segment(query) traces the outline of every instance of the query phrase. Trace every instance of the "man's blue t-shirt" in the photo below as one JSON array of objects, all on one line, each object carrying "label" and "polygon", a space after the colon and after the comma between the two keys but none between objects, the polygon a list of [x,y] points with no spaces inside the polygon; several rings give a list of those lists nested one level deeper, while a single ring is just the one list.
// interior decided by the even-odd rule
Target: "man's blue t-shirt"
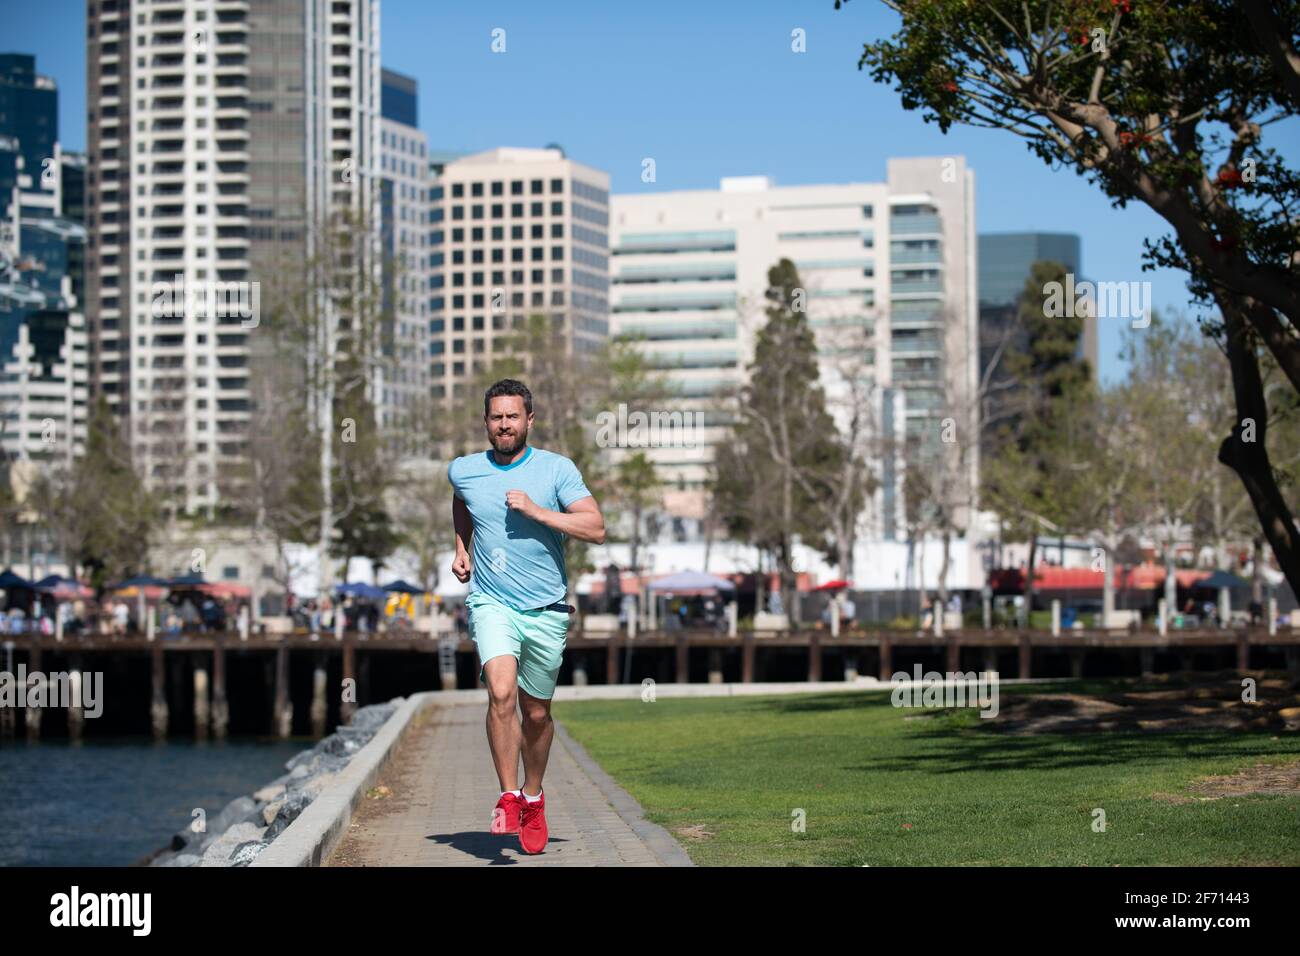
[{"label": "man's blue t-shirt", "polygon": [[512,490],[524,491],[539,507],[559,511],[591,495],[575,465],[566,456],[529,447],[522,458],[507,466],[497,464],[490,450],[453,459],[448,468],[448,477],[456,495],[465,502],[473,521],[470,592],[481,591],[518,611],[544,607],[564,599],[567,593],[567,576],[563,553],[563,534],[507,508],[506,493]]}]

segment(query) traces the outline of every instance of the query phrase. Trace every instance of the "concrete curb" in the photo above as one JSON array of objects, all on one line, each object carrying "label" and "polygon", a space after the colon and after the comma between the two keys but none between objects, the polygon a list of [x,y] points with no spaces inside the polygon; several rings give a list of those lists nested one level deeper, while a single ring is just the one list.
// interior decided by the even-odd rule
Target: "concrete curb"
[{"label": "concrete curb", "polygon": [[582,769],[592,780],[617,813],[640,838],[664,866],[691,866],[695,865],[679,842],[664,828],[645,819],[644,810],[638,802],[609,776],[571,736],[558,720],[554,722],[556,736],[571,754]]},{"label": "concrete curb", "polygon": [[320,867],[345,833],[353,812],[395,751],[397,745],[411,724],[413,717],[440,696],[437,692],[423,692],[409,697],[371,739],[288,827],[249,865],[255,867]]},{"label": "concrete curb", "polygon": [[[656,683],[654,689],[655,699],[707,697],[773,696],[799,694],[832,693],[867,693],[890,692],[900,684],[890,681],[881,681],[875,678],[860,677],[854,681],[797,682],[692,684]],[[556,688],[554,700],[558,702],[617,699],[641,699],[643,684],[618,684],[614,685],[561,686]],[[1027,679],[998,677],[1001,686],[1034,685],[1070,682],[1072,678],[1031,678]],[[902,686],[910,686],[917,683],[909,678]],[[450,693],[471,694],[478,692],[457,691]]]}]

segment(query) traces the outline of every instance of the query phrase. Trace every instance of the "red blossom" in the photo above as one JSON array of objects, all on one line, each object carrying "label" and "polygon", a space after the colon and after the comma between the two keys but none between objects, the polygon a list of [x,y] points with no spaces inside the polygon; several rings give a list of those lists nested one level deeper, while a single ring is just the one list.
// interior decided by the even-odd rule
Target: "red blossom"
[{"label": "red blossom", "polygon": [[1225,166],[1218,171],[1217,178],[1217,182],[1223,189],[1230,189],[1242,186],[1243,182],[1241,172],[1233,168]]},{"label": "red blossom", "polygon": [[1130,148],[1151,142],[1151,136],[1146,133],[1136,133],[1129,131],[1119,131],[1118,138],[1121,148]]}]

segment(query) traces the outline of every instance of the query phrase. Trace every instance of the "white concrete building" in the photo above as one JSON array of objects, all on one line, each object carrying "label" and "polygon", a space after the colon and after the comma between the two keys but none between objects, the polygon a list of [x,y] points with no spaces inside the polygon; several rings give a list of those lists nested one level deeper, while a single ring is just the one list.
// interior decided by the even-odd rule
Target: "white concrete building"
[{"label": "white concrete building", "polygon": [[[680,389],[683,407],[703,408],[707,425],[699,447],[659,447],[650,454],[676,491],[664,500],[671,515],[699,517],[713,444],[726,432],[727,405],[717,397],[742,385],[761,325],[768,270],[784,257],[793,261],[807,290],[806,311],[818,340],[821,377],[830,403],[845,400],[851,376],[870,383],[878,435],[913,442],[930,433],[937,441],[939,424],[951,409],[969,407],[977,361],[973,176],[961,157],[889,160],[886,182],[780,186],[761,176],[723,178],[720,189],[615,195],[612,201],[612,334],[641,337],[644,352]],[[883,485],[871,507],[868,534],[889,538],[902,537],[901,472],[896,461],[882,460],[878,476]]]}]

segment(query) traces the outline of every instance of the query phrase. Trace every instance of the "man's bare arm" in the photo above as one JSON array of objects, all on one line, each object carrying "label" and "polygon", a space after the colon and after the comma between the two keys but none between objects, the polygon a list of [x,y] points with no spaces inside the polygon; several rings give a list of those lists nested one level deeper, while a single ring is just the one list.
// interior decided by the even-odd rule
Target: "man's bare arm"
[{"label": "man's bare arm", "polygon": [[453,521],[456,537],[456,552],[468,552],[472,540],[473,528],[473,521],[467,506],[462,498],[458,495],[453,495]]},{"label": "man's bare arm", "polygon": [[595,544],[604,544],[606,535],[603,517],[593,495],[574,501],[565,511],[552,511],[533,503],[526,493],[514,490],[507,492],[507,503],[509,507],[546,526],[575,538]]},{"label": "man's bare arm", "polygon": [[453,573],[462,584],[468,582],[471,568],[469,548],[472,540],[473,528],[472,517],[462,497],[453,494],[453,520],[456,542],[456,552],[452,567]]}]

